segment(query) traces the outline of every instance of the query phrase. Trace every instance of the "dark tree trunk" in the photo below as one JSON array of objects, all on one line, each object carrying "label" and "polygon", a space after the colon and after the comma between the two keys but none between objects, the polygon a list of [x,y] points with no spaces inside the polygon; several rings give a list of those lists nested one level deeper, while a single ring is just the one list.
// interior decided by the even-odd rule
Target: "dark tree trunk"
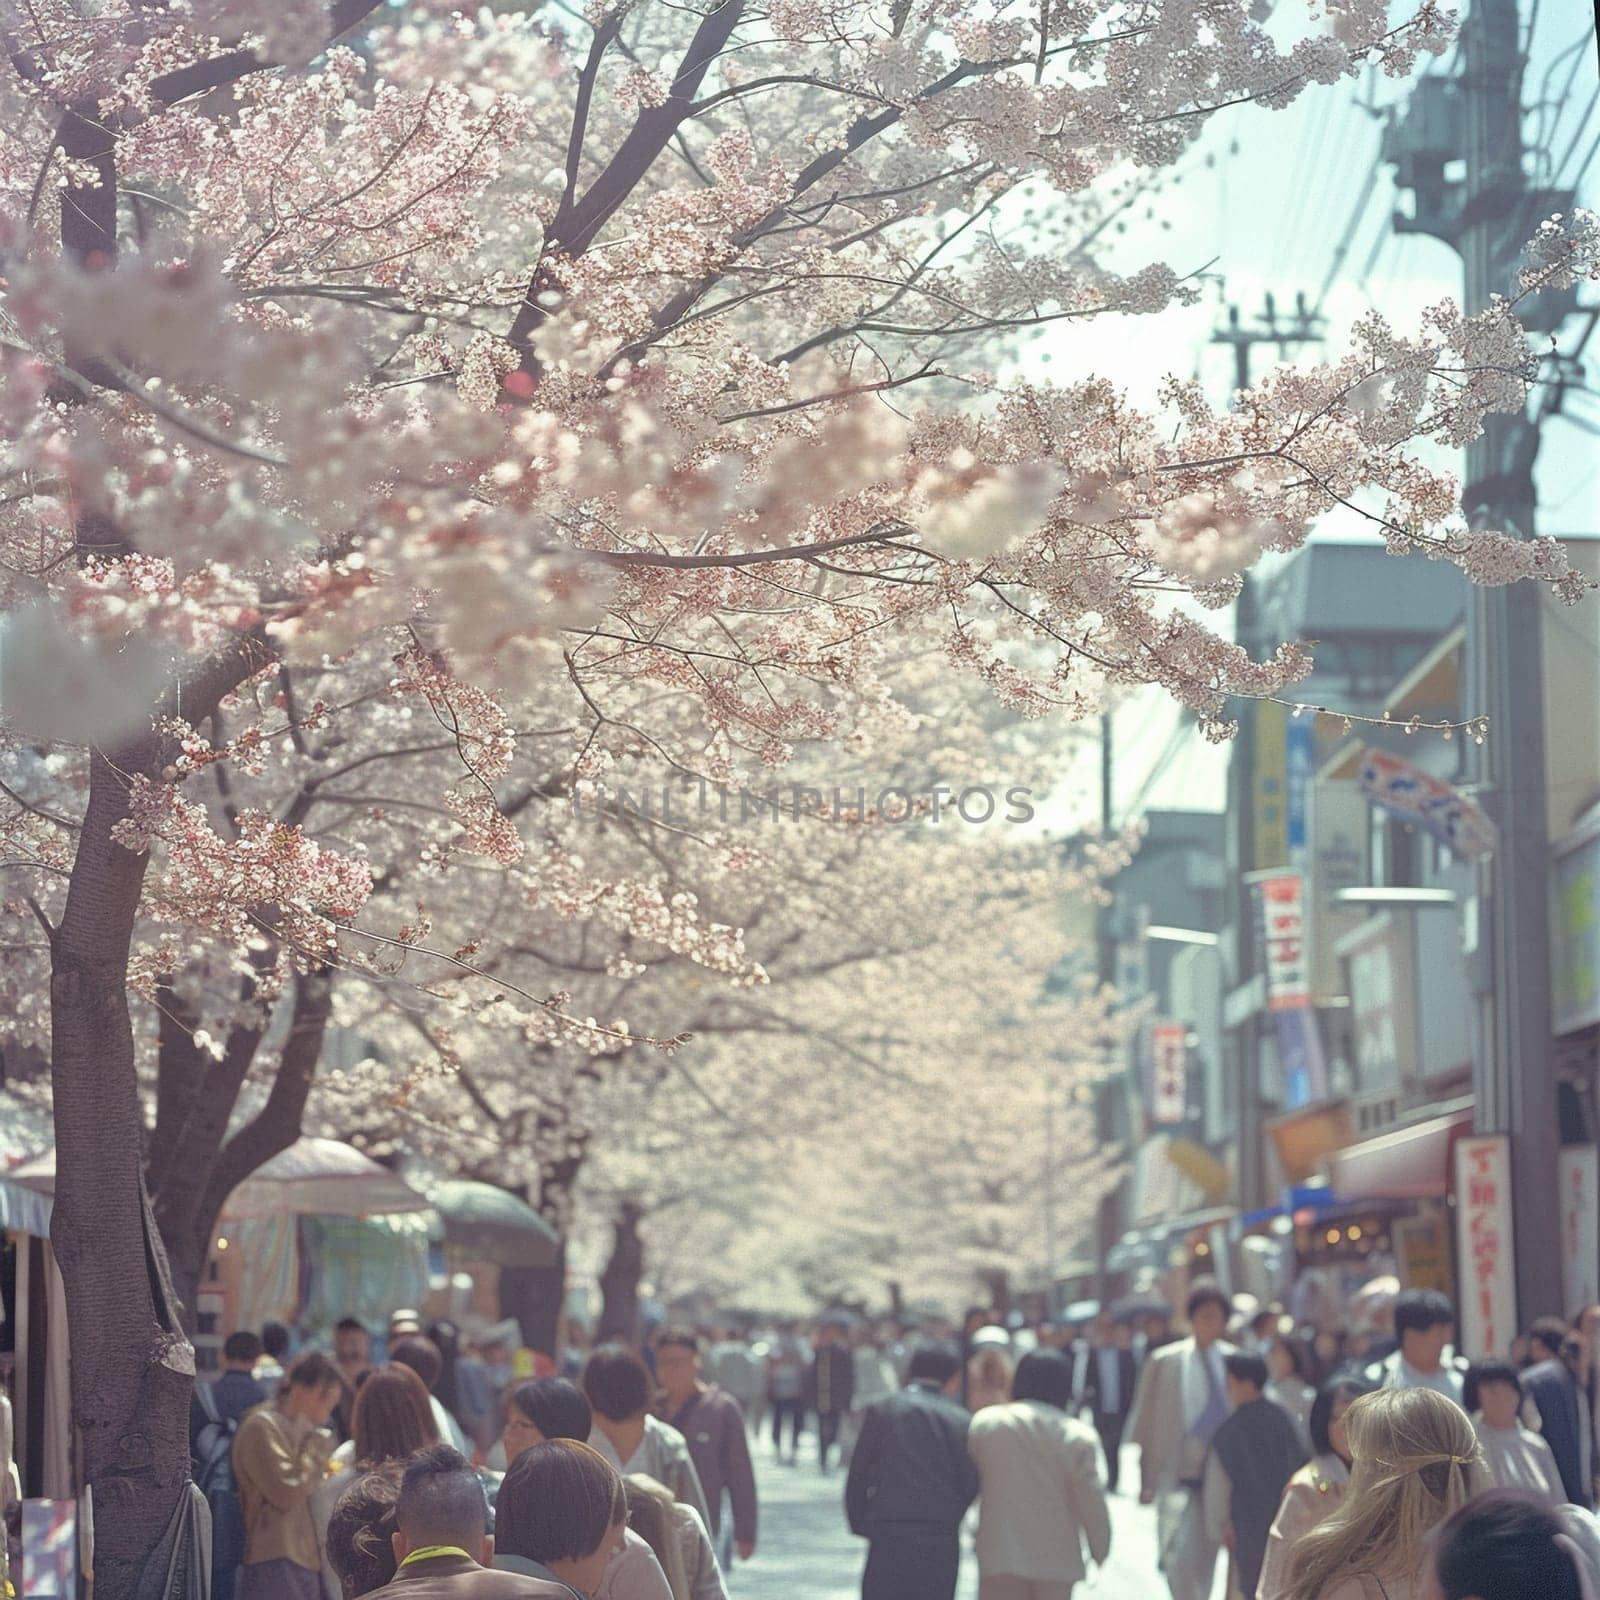
[{"label": "dark tree trunk", "polygon": [[92,756],[88,802],[62,920],[53,940],[51,991],[56,1183],[51,1235],[63,1276],[71,1337],[71,1417],[79,1436],[82,1479],[92,1491],[96,1515],[95,1577],[98,1600],[142,1600],[156,1580],[142,1571],[149,1553],[160,1544],[188,1477],[187,1423],[195,1355],[183,1333],[142,1177],[141,1120],[126,983],[129,949],[148,857],[112,842],[111,827],[127,813],[128,773],[149,770],[158,747],[153,737],[132,748]]},{"label": "dark tree trunk", "polygon": [[501,1267],[499,1280],[500,1314],[517,1318],[526,1346],[554,1357],[559,1353],[561,1313],[566,1287],[566,1242],[563,1238],[556,1263],[544,1268]]},{"label": "dark tree trunk", "polygon": [[640,1226],[646,1212],[635,1201],[622,1201],[613,1218],[613,1241],[610,1257],[600,1277],[602,1301],[597,1337],[636,1344],[640,1337],[640,1288],[644,1267],[644,1254]]}]

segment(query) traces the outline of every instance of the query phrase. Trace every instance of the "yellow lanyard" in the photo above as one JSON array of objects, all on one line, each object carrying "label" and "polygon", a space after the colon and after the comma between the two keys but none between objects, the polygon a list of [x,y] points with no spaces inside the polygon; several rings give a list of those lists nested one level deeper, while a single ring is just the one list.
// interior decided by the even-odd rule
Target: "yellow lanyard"
[{"label": "yellow lanyard", "polygon": [[455,1546],[436,1545],[420,1548],[407,1555],[399,1564],[402,1569],[416,1563],[451,1556],[458,1556],[470,1561],[472,1558],[466,1550]]}]

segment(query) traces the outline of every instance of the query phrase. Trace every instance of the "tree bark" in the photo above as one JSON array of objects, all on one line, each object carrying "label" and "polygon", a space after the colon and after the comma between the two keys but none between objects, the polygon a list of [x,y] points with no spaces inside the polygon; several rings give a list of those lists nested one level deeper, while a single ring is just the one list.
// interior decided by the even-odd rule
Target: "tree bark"
[{"label": "tree bark", "polygon": [[561,1314],[566,1284],[567,1246],[563,1237],[557,1259],[553,1265],[544,1268],[502,1267],[499,1280],[500,1309],[503,1316],[516,1317],[524,1343],[530,1348],[554,1357],[558,1355]]},{"label": "tree bark", "polygon": [[597,1337],[636,1345],[640,1336],[640,1289],[644,1268],[644,1253],[640,1227],[645,1214],[643,1207],[631,1199],[620,1202],[613,1219],[613,1240],[611,1254],[600,1278],[602,1301]]}]

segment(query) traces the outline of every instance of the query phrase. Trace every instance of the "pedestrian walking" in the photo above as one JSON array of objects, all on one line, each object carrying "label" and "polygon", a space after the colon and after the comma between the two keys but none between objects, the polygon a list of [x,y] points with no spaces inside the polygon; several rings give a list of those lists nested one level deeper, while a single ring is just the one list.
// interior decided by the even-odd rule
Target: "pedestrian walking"
[{"label": "pedestrian walking", "polygon": [[978,1473],[968,1452],[969,1415],[958,1399],[962,1363],[954,1345],[927,1342],[912,1349],[905,1388],[866,1410],[846,1481],[845,1504],[851,1532],[869,1542],[862,1582],[862,1600],[953,1600],[959,1571],[961,1522],[978,1492]]},{"label": "pedestrian walking", "polygon": [[1135,1391],[1136,1369],[1128,1329],[1118,1326],[1107,1312],[1097,1314],[1091,1326],[1088,1352],[1077,1397],[1088,1411],[1101,1445],[1106,1467],[1106,1486],[1109,1493],[1116,1493],[1119,1487],[1121,1446]]},{"label": "pedestrian walking", "polygon": [[1279,1406],[1291,1416],[1309,1453],[1310,1446],[1309,1417],[1317,1392],[1309,1380],[1310,1361],[1304,1343],[1287,1335],[1277,1334],[1270,1338],[1263,1353],[1269,1369],[1269,1379],[1265,1389],[1266,1398]]},{"label": "pedestrian walking", "polygon": [[699,1338],[691,1329],[669,1328],[659,1333],[654,1340],[657,1376],[662,1387],[654,1413],[684,1436],[711,1515],[707,1529],[718,1549],[724,1524],[723,1505],[725,1495],[732,1507],[729,1546],[736,1547],[740,1560],[749,1561],[756,1550],[758,1513],[756,1485],[742,1411],[735,1397],[703,1380]]},{"label": "pedestrian walking", "polygon": [[1229,1413],[1223,1360],[1233,1349],[1221,1339],[1231,1309],[1226,1296],[1213,1281],[1201,1281],[1191,1291],[1185,1308],[1192,1335],[1148,1350],[1140,1374],[1127,1434],[1140,1450],[1141,1502],[1155,1505],[1158,1565],[1175,1600],[1209,1600],[1219,1546],[1207,1534],[1201,1501],[1206,1454],[1217,1429]]},{"label": "pedestrian walking", "polygon": [[1466,1362],[1450,1356],[1449,1347],[1454,1332],[1455,1314],[1450,1299],[1436,1290],[1409,1290],[1400,1294],[1393,1303],[1393,1323],[1398,1347],[1366,1369],[1368,1378],[1383,1388],[1427,1387],[1462,1405]]},{"label": "pedestrian walking", "polygon": [[1515,1367],[1504,1361],[1488,1360],[1470,1366],[1465,1381],[1466,1408],[1474,1419],[1474,1427],[1492,1479],[1499,1488],[1529,1491],[1552,1506],[1566,1504],[1567,1497],[1558,1464],[1548,1440],[1522,1423],[1519,1415],[1525,1398],[1521,1379]]},{"label": "pedestrian walking", "polygon": [[[391,1339],[388,1350],[389,1361],[410,1367],[419,1376],[428,1392],[430,1408],[434,1417],[439,1437],[465,1456],[469,1451],[468,1441],[458,1421],[444,1405],[436,1391],[444,1370],[443,1354],[433,1340],[420,1333],[401,1333]],[[414,1312],[396,1315],[414,1316]]]},{"label": "pedestrian walking", "polygon": [[1004,1328],[991,1324],[978,1329],[971,1339],[966,1371],[966,1399],[969,1408],[974,1414],[990,1405],[1000,1404],[1010,1399],[1014,1365],[1011,1353],[1011,1338]]},{"label": "pedestrian walking", "polygon": [[494,1554],[495,1568],[559,1585],[558,1591],[585,1600],[595,1592],[610,1560],[621,1550],[628,1513],[620,1475],[600,1452],[577,1440],[550,1440],[524,1451],[508,1470],[497,1497]]},{"label": "pedestrian walking", "polygon": [[1268,1377],[1267,1363],[1260,1354],[1236,1352],[1225,1358],[1227,1392],[1233,1411],[1216,1429],[1205,1468],[1203,1503],[1208,1538],[1229,1548],[1236,1590],[1247,1597],[1256,1595],[1270,1530],[1290,1479],[1306,1462],[1308,1452],[1291,1415],[1264,1395]]},{"label": "pedestrian walking", "polygon": [[[667,1488],[644,1474],[632,1474],[623,1480],[631,1528],[637,1516],[648,1519],[652,1507],[659,1513],[662,1522],[658,1534],[664,1541],[665,1560],[660,1560],[671,1584],[674,1600],[728,1600],[722,1569],[710,1535],[692,1508],[677,1502]],[[648,1541],[655,1552],[655,1541]]]},{"label": "pedestrian walking", "polygon": [[873,1329],[864,1325],[856,1333],[852,1341],[853,1382],[851,1407],[841,1436],[841,1460],[848,1467],[867,1409],[895,1392],[899,1385],[893,1366],[883,1351]]},{"label": "pedestrian walking", "polygon": [[353,1408],[356,1395],[372,1368],[371,1336],[365,1325],[357,1318],[345,1317],[336,1324],[333,1337],[334,1360],[339,1369],[343,1385],[343,1391],[334,1419],[335,1431],[342,1442],[351,1438],[353,1426]]},{"label": "pedestrian walking", "polygon": [[818,1458],[820,1471],[829,1472],[831,1452],[838,1438],[843,1420],[851,1408],[854,1377],[853,1359],[839,1324],[825,1321],[818,1329],[811,1363],[807,1372],[802,1408],[816,1417],[818,1436]]},{"label": "pedestrian walking", "polygon": [[641,1472],[666,1485],[678,1500],[693,1507],[707,1526],[711,1522],[704,1492],[684,1435],[648,1411],[653,1386],[642,1358],[625,1346],[615,1343],[598,1346],[587,1359],[582,1376],[582,1390],[593,1411],[593,1429],[587,1442],[602,1454],[622,1476]]},{"label": "pedestrian walking", "polygon": [[1493,1490],[1471,1501],[1445,1521],[1432,1545],[1423,1600],[1593,1600],[1600,1594],[1600,1536],[1591,1517],[1570,1505],[1554,1510],[1534,1496],[1517,1491]]},{"label": "pedestrian walking", "polygon": [[1344,1422],[1352,1454],[1351,1479],[1341,1507],[1302,1538],[1290,1564],[1287,1600],[1420,1600],[1428,1536],[1446,1517],[1490,1484],[1470,1423],[1459,1405],[1430,1387],[1382,1389],[1354,1400]]},{"label": "pedestrian walking", "polygon": [[766,1377],[763,1364],[753,1351],[750,1342],[730,1327],[712,1346],[706,1357],[707,1376],[714,1385],[730,1394],[738,1402],[750,1431],[758,1431],[765,1406]]},{"label": "pedestrian walking", "polygon": [[1588,1509],[1594,1508],[1594,1435],[1593,1412],[1589,1403],[1585,1348],[1579,1336],[1567,1335],[1559,1358],[1539,1363],[1522,1374],[1522,1386],[1536,1412],[1542,1436],[1554,1455],[1568,1502]]},{"label": "pedestrian walking", "polygon": [[1282,1600],[1288,1585],[1289,1562],[1303,1536],[1339,1508],[1349,1483],[1350,1451],[1344,1420],[1350,1404],[1361,1394],[1373,1392],[1373,1386],[1358,1375],[1335,1376],[1321,1386],[1308,1416],[1312,1459],[1291,1477],[1269,1532],[1261,1574],[1257,1585],[1256,1600]]},{"label": "pedestrian walking", "polygon": [[1033,1351],[1017,1364],[1011,1401],[989,1406],[974,1416],[969,1432],[969,1449],[979,1471],[980,1501],[976,1549],[980,1572],[979,1600],[1069,1600],[1074,1586],[1086,1576],[1085,1549],[1090,1561],[1103,1564],[1109,1554],[1111,1533],[1107,1506],[1097,1471],[1097,1443],[1092,1429],[1068,1413],[1072,1398],[1072,1362],[1058,1351]]},{"label": "pedestrian walking", "polygon": [[324,1553],[335,1574],[338,1600],[358,1600],[381,1589],[396,1577],[397,1565],[393,1544],[395,1511],[401,1483],[402,1463],[393,1460],[380,1469],[363,1474],[346,1487],[338,1497],[328,1521]]},{"label": "pedestrian walking", "polygon": [[805,1348],[792,1325],[784,1325],[773,1342],[766,1359],[768,1397],[771,1409],[771,1434],[774,1454],[782,1459],[782,1436],[785,1419],[791,1424],[789,1461],[793,1463],[797,1459],[799,1442],[805,1410],[804,1397],[807,1369]]},{"label": "pedestrian walking", "polygon": [[397,1363],[389,1363],[368,1372],[356,1394],[352,1421],[353,1437],[333,1451],[329,1473],[314,1491],[311,1501],[312,1517],[323,1552],[322,1569],[326,1600],[342,1600],[339,1576],[327,1553],[327,1535],[332,1513],[345,1489],[357,1479],[391,1462],[403,1462],[418,1450],[440,1439],[425,1387],[415,1371]]},{"label": "pedestrian walking", "polygon": [[291,1361],[275,1401],[258,1406],[244,1417],[233,1442],[232,1463],[244,1527],[244,1553],[235,1592],[236,1600],[322,1600],[320,1547],[311,1509],[312,1494],[322,1482],[336,1441],[328,1425],[342,1390],[339,1370],[325,1354],[308,1350]]},{"label": "pedestrian walking", "polygon": [[487,1504],[479,1476],[463,1455],[447,1443],[439,1442],[414,1455],[405,1466],[395,1507],[392,1547],[397,1567],[395,1578],[375,1593],[387,1600],[572,1600],[574,1590],[557,1580],[491,1569],[496,1540],[487,1532]]}]

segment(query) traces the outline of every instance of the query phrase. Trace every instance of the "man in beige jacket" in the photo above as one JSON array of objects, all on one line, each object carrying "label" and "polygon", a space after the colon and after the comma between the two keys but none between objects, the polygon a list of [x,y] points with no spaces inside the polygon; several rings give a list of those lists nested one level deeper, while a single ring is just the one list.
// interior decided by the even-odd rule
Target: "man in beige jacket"
[{"label": "man in beige jacket", "polygon": [[1208,1533],[1202,1509],[1202,1492],[1207,1451],[1215,1431],[1230,1413],[1223,1362],[1233,1348],[1221,1341],[1231,1306],[1216,1282],[1202,1281],[1191,1290],[1186,1309],[1193,1336],[1159,1348],[1147,1356],[1139,1376],[1127,1433],[1141,1451],[1141,1502],[1157,1506],[1158,1563],[1175,1600],[1209,1600],[1219,1546]]}]

